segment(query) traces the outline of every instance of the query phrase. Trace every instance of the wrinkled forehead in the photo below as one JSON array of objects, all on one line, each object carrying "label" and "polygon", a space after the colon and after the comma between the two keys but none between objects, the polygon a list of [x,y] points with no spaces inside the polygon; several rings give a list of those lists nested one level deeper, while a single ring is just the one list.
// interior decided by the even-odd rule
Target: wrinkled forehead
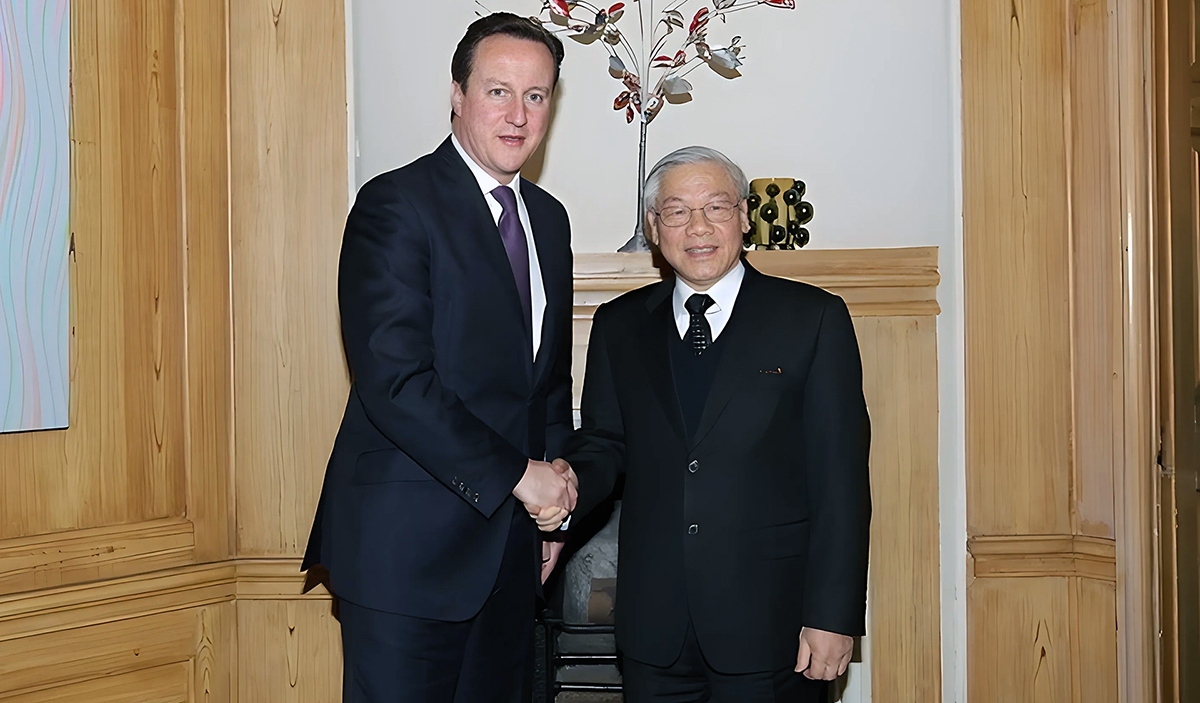
[{"label": "wrinkled forehead", "polygon": [[658,203],[665,204],[671,202],[707,202],[721,198],[737,202],[739,189],[726,169],[717,162],[701,162],[692,164],[682,164],[671,168],[664,175],[662,185],[658,195]]}]

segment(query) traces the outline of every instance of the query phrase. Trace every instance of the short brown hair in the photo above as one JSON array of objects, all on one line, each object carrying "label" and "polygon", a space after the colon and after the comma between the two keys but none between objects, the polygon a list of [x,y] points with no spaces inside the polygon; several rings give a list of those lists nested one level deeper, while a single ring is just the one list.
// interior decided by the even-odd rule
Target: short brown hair
[{"label": "short brown hair", "polygon": [[535,19],[524,18],[508,12],[496,12],[484,16],[472,23],[459,43],[453,56],[451,67],[452,78],[461,88],[465,89],[472,70],[478,44],[485,38],[496,35],[508,36],[541,44],[547,48],[554,60],[554,86],[558,82],[561,64],[564,57],[564,48],[562,42],[547,30]]}]

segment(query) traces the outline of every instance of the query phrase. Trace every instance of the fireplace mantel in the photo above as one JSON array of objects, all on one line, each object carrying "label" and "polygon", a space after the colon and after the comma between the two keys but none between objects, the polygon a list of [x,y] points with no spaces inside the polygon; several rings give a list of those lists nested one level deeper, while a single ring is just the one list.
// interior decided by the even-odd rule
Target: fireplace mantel
[{"label": "fireplace mantel", "polygon": [[[855,316],[930,316],[941,312],[935,295],[939,280],[937,247],[912,247],[908,248],[840,249],[786,251],[751,251],[746,257],[754,267],[767,274],[800,280],[819,286],[843,297]],[[574,268],[576,316],[589,318],[596,306],[625,292],[660,280],[662,275],[650,253],[604,253],[600,254],[576,254]]]}]

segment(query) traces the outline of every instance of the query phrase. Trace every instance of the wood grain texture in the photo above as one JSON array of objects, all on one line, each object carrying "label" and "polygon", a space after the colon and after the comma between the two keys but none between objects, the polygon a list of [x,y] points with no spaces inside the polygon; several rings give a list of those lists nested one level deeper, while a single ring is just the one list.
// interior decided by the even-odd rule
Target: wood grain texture
[{"label": "wood grain texture", "polygon": [[68,225],[69,171],[69,0],[0,4],[0,83],[3,87],[0,111],[0,209],[0,289],[0,369],[0,432],[66,428],[68,417],[69,357]]},{"label": "wood grain texture", "polygon": [[184,238],[186,245],[186,333],[189,340],[187,358],[188,477],[186,515],[196,526],[196,560],[213,561],[233,556],[234,518],[230,496],[233,452],[233,338],[230,282],[228,123],[228,60],[226,3],[209,0],[178,0],[183,13],[178,29],[181,45],[183,162]]},{"label": "wood grain texture", "polygon": [[1071,579],[1072,599],[1072,640],[1079,650],[1073,657],[1073,703],[1118,703],[1118,687],[1117,634],[1114,625],[1116,609],[1116,586],[1114,581],[1101,581],[1085,578]]},{"label": "wood grain texture", "polygon": [[1069,583],[1066,577],[978,579],[970,582],[967,590],[969,667],[968,698],[972,703],[1065,703],[1072,700],[1071,628]]},{"label": "wood grain texture", "polygon": [[1154,700],[1155,681],[1160,677],[1156,657],[1160,633],[1152,615],[1156,601],[1155,526],[1156,517],[1155,474],[1160,442],[1160,420],[1156,409],[1158,349],[1156,331],[1159,302],[1154,288],[1161,279],[1157,268],[1152,205],[1155,121],[1152,36],[1153,29],[1152,4],[1143,0],[1115,0],[1115,50],[1119,103],[1119,161],[1123,259],[1122,324],[1123,348],[1123,459],[1116,489],[1118,670],[1119,700],[1128,703]]},{"label": "wood grain texture", "polygon": [[1069,494],[1072,402],[1070,353],[1068,201],[1066,126],[1062,120],[1067,88],[1063,41],[1068,34],[1066,4],[1024,0],[984,0],[962,4],[964,159],[964,278],[966,357],[967,522],[969,535],[1070,533]]},{"label": "wood grain texture", "polygon": [[230,4],[230,94],[232,273],[234,319],[237,553],[246,556],[297,555],[306,543],[325,467],[345,402],[348,380],[341,343],[336,302],[336,265],[347,208],[346,100],[343,2],[296,0],[283,4],[269,0],[246,0]]},{"label": "wood grain texture", "polygon": [[188,703],[237,703],[237,680],[240,668],[240,658],[238,654],[237,621],[236,605],[231,602],[222,602],[199,609],[195,617],[194,637],[195,651],[191,661],[192,685],[192,697]]},{"label": "wood grain texture", "polygon": [[0,594],[17,592],[145,572],[192,563],[194,556],[194,525],[185,519],[174,518],[113,527],[97,528],[0,541]]},{"label": "wood grain texture", "polygon": [[1069,115],[1070,195],[1072,204],[1070,227],[1071,265],[1071,353],[1073,369],[1072,470],[1071,475],[1073,532],[1100,537],[1115,538],[1115,481],[1123,447],[1123,369],[1121,321],[1122,258],[1118,170],[1108,166],[1118,161],[1118,109],[1114,63],[1109,61],[1113,19],[1106,5],[1085,0],[1070,0],[1068,11],[1071,31],[1068,49],[1070,105]]},{"label": "wood grain texture", "polygon": [[[235,629],[236,615],[232,601],[208,606],[158,612],[152,608],[134,616],[97,624],[82,624],[18,638],[0,641],[0,701],[154,700],[166,690],[182,692],[189,703],[224,703],[234,700],[237,656]],[[174,672],[169,677],[162,672],[169,668]]]},{"label": "wood grain texture", "polygon": [[1161,429],[1161,479],[1157,482],[1159,578],[1154,629],[1160,633],[1159,695],[1163,701],[1190,701],[1200,697],[1200,671],[1195,664],[1200,658],[1200,490],[1200,437],[1196,425],[1200,402],[1197,391],[1200,380],[1200,307],[1197,266],[1200,262],[1200,207],[1196,198],[1200,182],[1196,152],[1200,147],[1200,68],[1196,61],[1196,4],[1194,0],[1162,0],[1156,3],[1155,33],[1156,181],[1154,260],[1153,276],[1157,276],[1159,342],[1157,406]]},{"label": "wood grain texture", "polygon": [[324,703],[341,699],[342,657],[338,624],[331,614],[329,601],[288,601],[239,600],[237,604],[240,659],[243,674],[239,683],[239,701],[269,701],[281,703]]},{"label": "wood grain texture", "polygon": [[70,430],[0,436],[0,539],[179,516],[184,513],[185,483],[183,248],[175,1],[171,0],[133,0],[121,4],[76,2],[72,6],[73,109],[72,114],[72,341]]},{"label": "wood grain texture", "polygon": [[0,436],[0,593],[124,575],[228,556],[231,515],[225,506],[231,432],[227,201],[224,16],[198,0],[140,0],[119,5],[75,1],[72,7],[72,115],[73,331],[71,428],[66,431]]},{"label": "wood grain texture", "polygon": [[184,567],[133,576],[0,597],[0,643],[52,632],[56,632],[127,620],[151,613],[186,610],[233,601],[236,591],[236,567],[231,563]]},{"label": "wood grain texture", "polygon": [[[1133,525],[1150,526],[1144,485],[1153,470],[1147,431],[1155,425],[1146,409],[1151,308],[1138,287],[1145,285],[1146,196],[1150,188],[1146,167],[1145,40],[1144,0],[1116,0],[1110,3],[985,0],[962,4],[964,159],[964,241],[968,559],[968,688],[973,700],[1108,700],[1119,688],[1118,676],[1139,681],[1147,647],[1144,606],[1133,606],[1151,573],[1143,536],[1132,537]],[[1105,588],[1125,589],[1122,640],[1141,642],[1119,668],[1111,661],[1117,640],[1117,601],[1104,598]],[[1048,633],[1046,650],[1029,658],[1028,646]],[[1150,700],[1130,687],[1122,701]]]},{"label": "wood grain texture", "polygon": [[938,458],[938,392],[936,322],[934,317],[856,317],[855,326],[863,360],[865,391],[872,424],[871,470],[872,514],[869,585],[870,619],[869,628],[871,699],[874,703],[905,703],[909,701],[938,701],[941,697],[941,651]]},{"label": "wood grain texture", "polygon": [[1033,536],[993,536],[973,537],[968,540],[968,550],[971,556],[971,578],[1030,576],[1083,576],[1111,583],[1116,582],[1116,543],[1112,540],[1076,535],[1037,535]]},{"label": "wood grain texture", "polygon": [[139,703],[189,703],[193,701],[191,683],[191,667],[188,661],[108,676],[94,681],[85,681],[7,697],[0,697],[6,703],[70,703],[85,700],[91,703],[128,703],[133,700]]},{"label": "wood grain texture", "polygon": [[295,558],[242,558],[236,562],[237,586],[237,597],[238,601],[249,600],[271,600],[275,601],[296,600],[330,600],[332,596],[324,585],[317,585],[306,591],[305,575],[300,572],[300,558]]}]

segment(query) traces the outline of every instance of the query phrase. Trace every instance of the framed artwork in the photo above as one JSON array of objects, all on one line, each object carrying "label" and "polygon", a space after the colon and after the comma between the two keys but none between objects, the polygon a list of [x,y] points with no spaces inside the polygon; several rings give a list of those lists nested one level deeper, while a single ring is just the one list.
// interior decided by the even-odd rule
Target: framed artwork
[{"label": "framed artwork", "polygon": [[69,298],[68,283],[70,147],[69,120],[69,0],[21,0],[0,3],[0,432],[63,428],[68,422],[69,368]]}]

